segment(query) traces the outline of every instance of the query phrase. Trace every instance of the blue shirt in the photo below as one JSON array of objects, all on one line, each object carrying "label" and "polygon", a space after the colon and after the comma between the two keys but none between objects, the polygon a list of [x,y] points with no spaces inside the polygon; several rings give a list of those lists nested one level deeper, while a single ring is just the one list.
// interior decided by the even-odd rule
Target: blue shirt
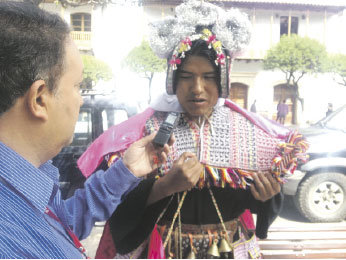
[{"label": "blue shirt", "polygon": [[108,219],[121,201],[122,195],[130,191],[139,184],[140,179],[134,176],[125,166],[120,159],[106,171],[98,171],[85,181],[84,189],[80,189],[75,192],[74,196],[66,200],[62,200],[60,191],[58,187],[58,169],[48,162],[37,168],[4,144],[0,142],[0,258],[82,258],[83,256],[75,246],[65,229],[61,224],[44,213],[47,206],[63,223],[71,228],[80,240],[86,238],[90,233],[96,221],[104,221]]}]

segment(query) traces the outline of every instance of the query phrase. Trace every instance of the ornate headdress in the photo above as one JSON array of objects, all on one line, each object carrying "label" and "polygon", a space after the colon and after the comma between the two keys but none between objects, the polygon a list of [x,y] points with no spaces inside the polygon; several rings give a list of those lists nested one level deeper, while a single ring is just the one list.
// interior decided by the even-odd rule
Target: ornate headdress
[{"label": "ornate headdress", "polygon": [[215,5],[199,0],[185,0],[183,3],[175,8],[175,17],[168,17],[160,21],[154,22],[149,25],[150,31],[149,38],[150,44],[153,50],[159,57],[168,59],[168,67],[166,83],[166,89],[168,94],[173,94],[173,73],[182,60],[185,56],[185,52],[189,51],[192,41],[199,39],[204,39],[207,43],[209,47],[214,49],[217,55],[215,62],[220,66],[221,80],[221,97],[227,97],[229,93],[229,71],[231,60],[239,54],[248,44],[250,40],[250,23],[246,14],[242,13],[237,9],[233,9],[225,10]]}]

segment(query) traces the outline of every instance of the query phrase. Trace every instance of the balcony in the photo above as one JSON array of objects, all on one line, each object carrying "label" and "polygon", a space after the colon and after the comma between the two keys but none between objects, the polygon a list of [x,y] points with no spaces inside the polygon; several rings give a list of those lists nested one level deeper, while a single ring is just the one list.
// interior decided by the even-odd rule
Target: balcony
[{"label": "balcony", "polygon": [[71,36],[77,45],[79,50],[91,50],[92,48],[92,34],[91,32],[81,31],[71,31]]}]

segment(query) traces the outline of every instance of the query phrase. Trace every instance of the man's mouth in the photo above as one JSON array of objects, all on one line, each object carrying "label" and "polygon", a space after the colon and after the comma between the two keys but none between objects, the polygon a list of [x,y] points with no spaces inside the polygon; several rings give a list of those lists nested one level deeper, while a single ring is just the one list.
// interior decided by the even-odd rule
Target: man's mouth
[{"label": "man's mouth", "polygon": [[202,103],[206,101],[206,99],[198,98],[193,98],[195,99],[190,99],[190,102],[196,103],[199,104],[197,103]]}]

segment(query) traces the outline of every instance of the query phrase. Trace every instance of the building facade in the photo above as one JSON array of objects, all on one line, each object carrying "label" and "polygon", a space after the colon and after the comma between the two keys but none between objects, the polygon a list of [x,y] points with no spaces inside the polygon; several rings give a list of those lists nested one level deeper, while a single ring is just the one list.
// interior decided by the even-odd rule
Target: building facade
[{"label": "building facade", "polygon": [[[298,124],[303,125],[309,122],[315,122],[325,115],[328,103],[333,103],[335,109],[345,103],[346,87],[337,84],[330,75],[325,74],[313,75],[305,75],[299,83],[300,96],[304,99],[304,111],[294,97],[291,90],[286,87],[285,75],[279,71],[263,71],[263,59],[269,49],[280,41],[281,34],[296,34],[316,39],[325,45],[329,53],[346,53],[346,0],[304,0],[218,0],[209,2],[218,4],[226,8],[236,7],[247,13],[252,24],[253,34],[251,41],[246,51],[234,60],[232,65],[230,98],[241,106],[248,109],[255,99],[258,113],[270,119],[276,119],[276,108],[279,100],[286,99],[290,110],[286,123],[291,124],[292,110],[297,110]],[[115,84],[123,89],[119,92],[119,98],[126,98],[126,91],[139,94],[132,99],[139,99],[147,95],[144,89],[134,85],[147,84],[142,81],[131,82],[132,76],[122,71],[120,62],[134,46],[138,45],[146,34],[146,25],[149,21],[160,19],[166,16],[174,15],[174,7],[182,2],[182,0],[141,0],[135,5],[124,1],[125,5],[109,5],[105,8],[95,7],[91,5],[71,6],[64,7],[56,0],[46,0],[41,5],[44,9],[60,14],[70,24],[72,29],[71,36],[76,42],[81,52],[94,55],[105,61],[112,67],[115,74]],[[158,85],[164,85],[164,75],[158,75],[156,81]]]},{"label": "building facade", "polygon": [[[249,109],[254,100],[256,100],[257,111],[264,116],[272,119],[276,119],[276,108],[279,100],[286,99],[290,110],[286,121],[289,125],[292,121],[292,111],[296,108],[298,116],[298,123],[302,125],[308,122],[314,122],[323,117],[327,108],[327,103],[333,103],[335,108],[346,103],[341,97],[346,95],[346,88],[337,84],[330,75],[307,75],[299,82],[300,96],[304,98],[304,111],[294,98],[292,91],[286,86],[285,75],[278,71],[263,71],[262,62],[267,50],[279,42],[282,34],[296,34],[309,37],[317,40],[326,46],[328,52],[339,53],[346,53],[346,47],[346,1],[340,0],[323,1],[319,0],[302,1],[296,0],[218,0],[220,1],[209,1],[227,8],[236,7],[248,14],[253,28],[253,35],[247,50],[240,56],[236,58],[232,65],[230,98],[243,107]],[[144,12],[148,21],[174,14],[174,7],[182,2],[174,0],[143,0]]]}]

